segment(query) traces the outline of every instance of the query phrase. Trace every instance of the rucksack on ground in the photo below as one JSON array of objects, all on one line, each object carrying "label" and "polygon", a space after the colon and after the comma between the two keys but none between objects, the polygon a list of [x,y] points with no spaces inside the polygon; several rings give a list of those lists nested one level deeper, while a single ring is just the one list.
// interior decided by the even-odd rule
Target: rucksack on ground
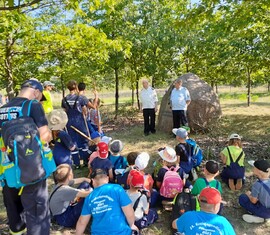
[{"label": "rucksack on ground", "polygon": [[196,198],[195,196],[191,194],[189,190],[188,191],[184,190],[175,197],[173,202],[172,215],[172,220],[174,220],[178,218],[184,213],[188,211],[196,210]]},{"label": "rucksack on ground", "polygon": [[180,167],[173,167],[169,168],[166,166],[167,167],[163,167],[168,170],[167,171],[164,176],[164,177],[160,190],[160,195],[167,198],[174,198],[176,194],[182,192],[184,185],[182,180],[178,172],[177,172]]},{"label": "rucksack on ground", "polygon": [[[50,148],[42,146],[38,129],[34,121],[30,116],[32,102],[38,102],[31,99],[31,101],[24,101],[20,110],[16,107],[7,107],[8,111],[8,121],[3,122],[1,129],[2,146],[1,147],[1,161],[0,161],[2,172],[2,177],[6,182],[9,187],[20,188],[20,187],[36,183],[43,179],[47,178],[56,168],[51,149]],[[19,116],[12,120],[12,112],[19,112]]]},{"label": "rucksack on ground", "polygon": [[185,141],[191,146],[192,150],[192,152],[191,157],[193,162],[193,166],[194,168],[200,165],[203,159],[203,154],[201,149],[197,143],[196,142],[196,141],[190,138]]}]

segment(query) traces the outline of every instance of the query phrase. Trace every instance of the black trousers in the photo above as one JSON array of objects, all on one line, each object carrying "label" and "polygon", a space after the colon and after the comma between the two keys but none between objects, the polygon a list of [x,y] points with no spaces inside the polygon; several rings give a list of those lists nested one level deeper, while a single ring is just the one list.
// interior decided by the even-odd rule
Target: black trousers
[{"label": "black trousers", "polygon": [[17,232],[22,231],[27,226],[27,235],[50,235],[50,218],[48,206],[48,190],[46,180],[43,180],[35,184],[29,185],[24,187],[21,196],[18,195],[20,189],[10,188],[6,185],[3,188],[3,196],[9,222],[9,226],[12,232]]},{"label": "black trousers", "polygon": [[173,118],[173,128],[178,128],[182,126],[188,126],[186,111],[187,110],[172,110]]},{"label": "black trousers", "polygon": [[143,109],[144,125],[144,133],[147,134],[150,132],[154,133],[156,132],[155,127],[155,110],[154,108],[152,109]]}]

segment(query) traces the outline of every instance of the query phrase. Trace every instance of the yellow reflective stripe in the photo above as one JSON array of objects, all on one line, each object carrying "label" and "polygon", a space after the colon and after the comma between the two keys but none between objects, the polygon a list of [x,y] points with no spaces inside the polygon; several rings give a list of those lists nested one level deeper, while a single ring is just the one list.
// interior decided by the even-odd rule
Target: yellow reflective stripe
[{"label": "yellow reflective stripe", "polygon": [[25,233],[26,235],[27,229],[26,228],[22,230],[17,232],[13,232],[10,228],[9,231],[9,233],[13,235],[21,235]]},{"label": "yellow reflective stripe", "polygon": [[19,194],[18,192],[19,197],[21,195],[24,188],[24,187],[23,185],[20,189]]}]

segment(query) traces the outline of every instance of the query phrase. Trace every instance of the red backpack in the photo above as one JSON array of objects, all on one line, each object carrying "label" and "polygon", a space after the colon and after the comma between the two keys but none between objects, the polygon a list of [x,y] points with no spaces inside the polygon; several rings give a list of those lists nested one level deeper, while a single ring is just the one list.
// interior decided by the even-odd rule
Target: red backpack
[{"label": "red backpack", "polygon": [[160,190],[160,195],[167,198],[173,198],[177,195],[175,194],[182,192],[184,185],[182,180],[178,172],[177,172],[180,167],[174,167],[168,168],[167,166],[165,167],[164,167],[167,171],[164,176],[164,177]]}]

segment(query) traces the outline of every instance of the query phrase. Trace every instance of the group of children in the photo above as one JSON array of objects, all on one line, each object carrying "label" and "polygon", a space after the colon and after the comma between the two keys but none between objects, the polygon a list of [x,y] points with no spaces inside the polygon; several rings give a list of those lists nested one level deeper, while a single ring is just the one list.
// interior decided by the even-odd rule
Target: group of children
[{"label": "group of children", "polygon": [[[155,161],[154,173],[150,173],[146,171],[150,157],[148,153],[131,152],[125,157],[120,154],[123,149],[123,144],[121,140],[111,140],[111,138],[92,132],[92,140],[88,149],[89,157],[88,161],[89,175],[97,169],[102,169],[108,173],[110,183],[119,184],[125,189],[132,202],[136,220],[135,226],[141,229],[155,222],[158,217],[155,207],[162,204],[166,210],[172,210],[174,198],[185,189],[189,190],[193,196],[198,196],[203,189],[207,187],[216,188],[222,195],[222,190],[221,183],[214,178],[219,174],[219,163],[213,160],[207,161],[203,169],[203,177],[197,178],[197,172],[203,157],[201,150],[194,140],[188,137],[189,127],[183,127],[172,130],[178,143],[174,148],[166,146],[158,150],[159,159]],[[57,222],[64,226],[73,226],[75,225],[81,210],[83,200],[76,203],[76,207],[72,204],[72,208],[77,208],[73,212],[69,209],[71,200],[74,196],[83,198],[90,193],[92,185],[88,183],[79,186],[78,189],[70,190],[71,186],[75,183],[82,183],[82,179],[74,179],[70,175],[72,171],[72,163],[71,154],[76,148],[68,134],[64,129],[67,122],[67,117],[65,113],[60,110],[54,110],[48,117],[49,125],[51,129],[57,133],[53,152],[56,163],[61,170],[61,172],[57,169],[55,177],[56,182],[56,186],[51,196],[54,199],[50,202],[51,210]],[[252,192],[249,192],[240,196],[239,200],[239,204],[254,215],[244,214],[243,219],[248,222],[261,222],[270,217],[270,183],[269,176],[270,164],[265,160],[259,160],[254,163],[254,173],[259,179],[252,188]],[[244,161],[245,155],[242,148],[241,137],[237,134],[232,134],[229,138],[228,146],[221,151],[220,156],[223,167],[220,175],[222,180],[226,183],[231,190],[241,190],[242,186],[245,181],[245,174]],[[63,201],[61,209],[55,197],[65,190],[62,197],[58,197]],[[61,217],[68,218],[73,218],[72,222],[67,222]],[[66,185],[61,189],[57,188],[57,184]],[[53,206],[58,205],[56,210]],[[82,178],[87,182],[87,178]],[[221,214],[222,205],[219,212]],[[71,216],[72,212],[76,215]]]}]

